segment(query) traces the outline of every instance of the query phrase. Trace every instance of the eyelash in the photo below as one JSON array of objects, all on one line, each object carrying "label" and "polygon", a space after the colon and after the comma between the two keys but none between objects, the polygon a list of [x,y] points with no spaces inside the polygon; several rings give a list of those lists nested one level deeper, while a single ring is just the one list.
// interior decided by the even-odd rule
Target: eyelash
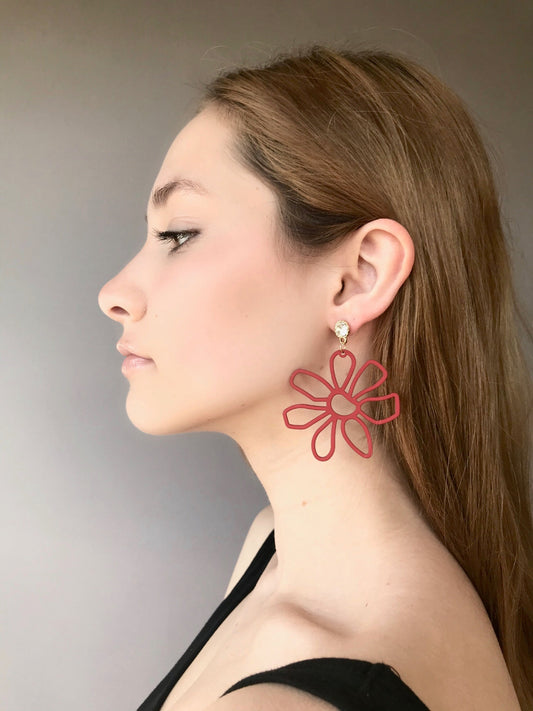
[{"label": "eyelash", "polygon": [[[153,230],[155,237],[164,242],[167,241],[173,241],[176,245],[170,250],[169,254],[173,254],[182,248],[184,244],[190,241],[190,238],[195,236],[200,232],[196,230],[166,231]],[[184,242],[178,242],[181,237],[187,237],[188,239]]]}]

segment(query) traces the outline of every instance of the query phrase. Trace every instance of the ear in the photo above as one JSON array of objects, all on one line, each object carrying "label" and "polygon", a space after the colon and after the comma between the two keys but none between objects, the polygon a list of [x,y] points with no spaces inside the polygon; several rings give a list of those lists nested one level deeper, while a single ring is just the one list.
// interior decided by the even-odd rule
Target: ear
[{"label": "ear", "polygon": [[405,228],[395,220],[380,218],[366,224],[353,233],[342,245],[336,254],[331,266],[337,269],[337,288],[330,311],[331,326],[332,330],[337,320],[342,319],[349,323],[351,334],[355,333],[362,325],[373,320],[387,309],[397,292],[412,270],[415,253],[413,241]]}]

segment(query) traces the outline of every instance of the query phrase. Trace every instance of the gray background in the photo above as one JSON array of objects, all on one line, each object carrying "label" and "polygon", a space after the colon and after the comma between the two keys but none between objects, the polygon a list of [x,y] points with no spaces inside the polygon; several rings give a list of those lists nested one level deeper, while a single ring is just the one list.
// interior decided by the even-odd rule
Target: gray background
[{"label": "gray background", "polygon": [[522,300],[531,305],[531,215],[532,4],[525,1],[414,1],[408,0],[268,2],[181,0],[162,2],[20,2],[0,4],[1,278],[1,493],[0,704],[5,711],[25,709],[129,711],[135,709],[186,648],[223,595],[242,540],[255,513],[267,503],[264,492],[233,441],[224,435],[199,433],[153,438],[133,428],[123,409],[128,387],[115,346],[123,328],[105,317],[97,306],[97,292],[137,251],[145,240],[144,214],[149,191],[170,142],[195,106],[197,82],[238,61],[263,61],[271,50],[310,41],[351,41],[406,52],[440,76],[466,100],[491,147],[505,216],[514,237],[513,262]]}]

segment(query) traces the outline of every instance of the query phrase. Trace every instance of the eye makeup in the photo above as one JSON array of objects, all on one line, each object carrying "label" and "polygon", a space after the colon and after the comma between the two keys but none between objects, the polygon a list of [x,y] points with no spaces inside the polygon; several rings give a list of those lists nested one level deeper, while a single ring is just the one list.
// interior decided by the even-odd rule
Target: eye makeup
[{"label": "eye makeup", "polygon": [[172,254],[176,252],[193,237],[199,234],[199,230],[195,230],[163,231],[153,230],[152,232],[156,238],[164,242],[169,241],[174,242],[175,246],[170,249],[169,254]]}]

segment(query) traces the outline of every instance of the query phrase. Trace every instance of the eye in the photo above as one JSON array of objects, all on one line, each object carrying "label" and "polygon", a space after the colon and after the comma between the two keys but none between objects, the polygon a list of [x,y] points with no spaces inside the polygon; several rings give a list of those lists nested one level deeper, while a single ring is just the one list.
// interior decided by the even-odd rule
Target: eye
[{"label": "eye", "polygon": [[176,252],[192,237],[196,236],[199,232],[199,230],[164,231],[153,230],[153,233],[156,238],[162,241],[171,241],[175,243],[175,246],[170,250],[169,254],[172,254]]}]

